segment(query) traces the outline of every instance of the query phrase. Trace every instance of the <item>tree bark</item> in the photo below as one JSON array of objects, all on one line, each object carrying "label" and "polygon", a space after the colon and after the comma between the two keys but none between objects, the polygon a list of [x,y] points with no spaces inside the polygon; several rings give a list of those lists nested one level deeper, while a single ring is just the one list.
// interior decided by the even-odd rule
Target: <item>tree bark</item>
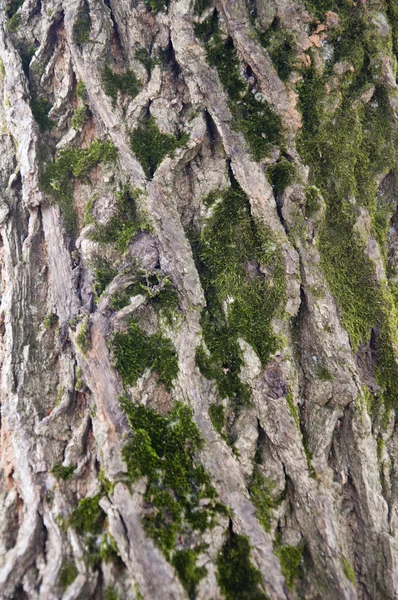
[{"label": "tree bark", "polygon": [[397,110],[398,11],[394,0],[372,0],[360,3],[319,0],[4,0],[0,10],[0,52],[1,124],[0,179],[1,359],[0,597],[39,600],[106,599],[392,599],[398,596],[397,396],[398,392],[397,231]]}]

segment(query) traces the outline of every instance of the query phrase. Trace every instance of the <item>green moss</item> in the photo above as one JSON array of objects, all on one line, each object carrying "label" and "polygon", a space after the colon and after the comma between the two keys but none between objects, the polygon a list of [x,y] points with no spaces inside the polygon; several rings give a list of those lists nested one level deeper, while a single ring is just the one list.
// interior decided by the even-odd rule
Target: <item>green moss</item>
[{"label": "green moss", "polygon": [[178,376],[178,359],[173,345],[171,341],[160,333],[149,336],[142,331],[134,320],[130,318],[128,326],[127,332],[115,332],[112,337],[110,343],[115,365],[125,385],[130,386],[135,386],[137,380],[143,373],[147,369],[153,369],[159,375],[159,381],[165,385],[166,389],[171,390],[173,381]]},{"label": "green moss", "polygon": [[135,51],[135,58],[142,63],[149,73],[151,73],[155,66],[159,63],[159,59],[152,56],[150,52],[145,48],[140,48]]},{"label": "green moss", "polygon": [[91,26],[91,20],[89,6],[87,0],[83,0],[81,5],[77,12],[76,18],[72,30],[72,37],[74,42],[80,46],[82,46],[88,42],[90,38]]},{"label": "green moss", "polygon": [[0,60],[0,77],[3,81],[5,78],[6,74],[4,64],[1,58]]},{"label": "green moss", "polygon": [[289,162],[287,159],[283,158],[278,162],[268,167],[266,172],[267,178],[273,187],[274,193],[278,194],[282,194],[287,187],[292,183],[296,174],[296,169],[293,163]]},{"label": "green moss", "polygon": [[108,586],[105,590],[104,596],[104,600],[120,600],[120,597],[114,587]]},{"label": "green moss", "polygon": [[141,593],[139,588],[137,584],[135,584],[134,589],[135,589],[136,599],[137,600],[145,600],[143,595]]},{"label": "green moss", "polygon": [[262,578],[258,569],[254,567],[250,560],[250,545],[247,537],[230,532],[217,559],[217,580],[221,590],[225,597],[225,600],[236,600],[240,598],[247,600],[268,600],[262,589]]},{"label": "green moss", "polygon": [[294,34],[290,31],[284,28],[281,23],[279,18],[275,17],[267,31],[263,32],[257,29],[258,36],[262,44],[268,51],[279,76],[282,81],[286,82],[294,66],[296,57]]},{"label": "green moss", "polygon": [[140,294],[149,299],[151,305],[160,315],[164,317],[167,323],[171,326],[174,322],[178,315],[179,304],[179,300],[177,292],[171,281],[160,273],[155,273],[147,271],[138,271],[135,277],[135,281],[124,290],[113,295],[110,299],[109,306],[111,310],[119,311],[130,303],[131,297]]},{"label": "green moss", "polygon": [[77,97],[83,101],[85,101],[86,97],[86,89],[85,85],[83,81],[79,81],[77,84],[76,89],[76,93]]},{"label": "green moss", "polygon": [[344,573],[347,578],[351,583],[355,583],[356,578],[355,576],[355,572],[352,566],[347,559],[343,556],[342,561]]},{"label": "green moss", "polygon": [[5,12],[8,19],[12,18],[16,13],[20,7],[24,4],[24,0],[10,0],[12,1],[8,3],[5,8]]},{"label": "green moss", "polygon": [[212,423],[217,432],[221,434],[225,424],[225,410],[223,406],[215,404],[211,404],[209,408],[209,416]]},{"label": "green moss", "polygon": [[89,238],[94,241],[101,244],[114,244],[120,252],[126,252],[133,237],[137,232],[150,230],[150,227],[138,210],[136,201],[137,193],[128,185],[124,185],[116,194],[117,201],[114,213],[105,224],[95,223],[95,227],[89,234]]},{"label": "green moss", "polygon": [[[344,9],[340,29],[332,35],[330,42],[334,44],[334,57],[323,74],[319,75],[313,66],[305,72],[300,91],[300,103],[303,115],[303,128],[298,147],[305,161],[311,167],[310,178],[322,194],[326,204],[326,217],[319,236],[318,245],[321,256],[321,263],[331,289],[339,304],[343,324],[349,334],[353,350],[369,340],[372,330],[376,332],[376,374],[385,403],[390,406],[396,405],[396,387],[398,380],[397,357],[397,314],[392,293],[386,282],[377,282],[375,265],[367,253],[366,231],[363,237],[356,228],[360,206],[366,207],[371,217],[373,233],[381,244],[382,255],[388,218],[385,206],[375,204],[379,178],[395,167],[395,155],[396,129],[389,104],[388,93],[379,80],[378,64],[380,53],[388,52],[388,47],[378,48],[372,19],[364,16],[361,7],[347,4]],[[356,70],[347,75],[341,85],[340,105],[331,113],[326,109],[333,100],[325,89],[334,61],[349,60]],[[365,104],[358,100],[362,93],[368,91],[371,85],[376,85],[372,100]]]},{"label": "green moss", "polygon": [[101,538],[98,552],[100,560],[105,561],[103,562],[108,563],[118,559],[120,555],[117,544],[113,536],[108,533],[104,533]]},{"label": "green moss", "polygon": [[75,390],[81,392],[85,390],[85,384],[82,378],[82,370],[80,366],[77,367],[76,377]]},{"label": "green moss", "polygon": [[288,545],[277,545],[275,552],[279,560],[281,567],[281,571],[285,578],[287,587],[291,590],[293,590],[295,581],[299,578],[302,560],[302,556],[303,552],[302,548]]},{"label": "green moss", "polygon": [[331,374],[327,368],[323,365],[319,365],[317,369],[317,377],[322,381],[331,381],[333,378]]},{"label": "green moss", "polygon": [[119,90],[132,98],[133,98],[137,95],[141,87],[133,71],[128,69],[124,73],[120,74],[113,72],[111,68],[106,65],[103,74],[103,80],[105,93],[112,98],[114,106],[116,103]]},{"label": "green moss", "polygon": [[218,13],[215,9],[210,16],[201,22],[194,24],[194,30],[195,34],[200,40],[206,44],[211,38],[214,34],[218,33]]},{"label": "green moss", "polygon": [[62,386],[59,390],[57,394],[55,402],[55,406],[57,406],[61,403],[65,390],[66,389]]},{"label": "green moss", "polygon": [[44,317],[43,322],[43,328],[47,330],[47,329],[51,329],[56,326],[58,322],[58,318],[56,314],[52,313],[49,313]]},{"label": "green moss", "polygon": [[83,106],[79,106],[75,109],[71,122],[72,127],[77,130],[81,130],[85,123],[86,123],[88,116],[87,112],[87,108],[84,104]]},{"label": "green moss", "polygon": [[85,227],[96,222],[93,215],[93,211],[95,203],[95,202],[98,198],[98,195],[95,195],[89,199],[86,204],[85,207],[83,218],[83,227]]},{"label": "green moss", "polygon": [[320,194],[318,189],[314,186],[307,186],[305,193],[305,202],[304,213],[307,218],[313,217],[318,211],[320,207]]},{"label": "green moss", "polygon": [[46,165],[41,174],[40,181],[40,186],[41,190],[50,196],[61,208],[66,226],[73,233],[76,229],[76,217],[73,205],[73,200],[74,178],[81,179],[88,174],[90,170],[100,162],[111,162],[115,160],[117,156],[117,149],[110,141],[102,142],[96,140],[86,149],[72,148],[63,150],[59,153],[54,163],[50,163]]},{"label": "green moss", "polygon": [[148,178],[152,178],[157,168],[167,154],[173,156],[176,149],[181,147],[188,141],[188,134],[183,134],[179,137],[162,133],[158,129],[155,118],[149,115],[133,132],[130,138],[131,148],[136,155]]},{"label": "green moss", "polygon": [[21,22],[21,18],[20,14],[16,13],[9,19],[7,23],[7,27],[10,32],[15,33],[17,32],[20,26]]},{"label": "green moss", "polygon": [[105,519],[105,514],[99,505],[99,502],[101,498],[100,494],[93,497],[89,497],[85,498],[78,503],[78,507],[73,511],[69,518],[69,524],[79,535],[83,535],[87,533],[92,534],[99,534],[102,530]]},{"label": "green moss", "polygon": [[90,266],[93,272],[94,278],[94,294],[95,302],[97,305],[103,293],[107,287],[118,273],[118,270],[112,266],[110,262],[98,256],[92,259],[92,261]]},{"label": "green moss", "polygon": [[210,7],[211,3],[210,0],[195,0],[194,13],[194,14],[199,15],[201,15],[206,9]]},{"label": "green moss", "polygon": [[51,470],[51,473],[59,480],[67,481],[71,479],[73,477],[76,467],[74,466],[70,466],[66,467],[60,464],[56,464]]},{"label": "green moss", "polygon": [[98,474],[98,478],[102,485],[102,488],[105,493],[109,495],[113,494],[115,484],[112,484],[108,478],[107,478],[103,469],[104,468],[101,468]]},{"label": "green moss", "polygon": [[397,3],[393,0],[386,0],[386,11],[389,22],[391,26],[392,48],[394,55],[398,60],[398,7]]},{"label": "green moss", "polygon": [[218,200],[222,200],[223,196],[223,192],[220,190],[214,190],[211,192],[206,196],[202,199],[204,205],[208,208],[212,206]]},{"label": "green moss", "polygon": [[[197,426],[192,419],[192,411],[188,406],[177,403],[166,418],[141,405],[137,406],[125,398],[121,398],[121,403],[133,432],[132,437],[122,451],[131,481],[147,476],[147,484],[144,500],[155,509],[144,516],[144,527],[147,533],[162,550],[168,560],[172,558],[178,534],[191,535],[193,531],[203,532],[214,524],[218,512],[225,513],[225,508],[216,501],[216,493],[204,468],[197,460],[197,453],[202,445],[202,440]],[[206,498],[210,501],[204,506],[198,505],[201,498]],[[182,568],[183,556],[176,561]],[[199,573],[194,569],[193,576]]]},{"label": "green moss", "polygon": [[56,126],[56,122],[49,118],[48,115],[53,105],[46,99],[42,97],[32,98],[30,105],[33,116],[38,124],[41,132],[49,131]]},{"label": "green moss", "polygon": [[60,570],[59,575],[59,583],[60,587],[63,592],[71,585],[78,575],[78,570],[74,562],[68,561],[64,561]]},{"label": "green moss", "polygon": [[382,462],[382,458],[385,444],[383,437],[380,435],[379,435],[376,440],[377,457],[379,466],[380,466]]},{"label": "green moss", "polygon": [[272,510],[276,508],[279,502],[278,499],[274,498],[273,493],[275,486],[274,482],[268,480],[262,476],[257,465],[254,466],[252,482],[249,487],[250,498],[256,510],[257,518],[265,531],[270,532],[271,528],[271,522]]},{"label": "green moss", "polygon": [[281,140],[281,123],[279,117],[271,108],[265,100],[257,99],[241,76],[239,60],[231,38],[224,42],[218,29],[217,14],[215,13],[208,20],[196,27],[196,34],[205,41],[209,38],[206,44],[206,54],[209,64],[216,67],[221,81],[229,96],[229,106],[233,116],[235,126],[242,131],[255,159],[259,160],[268,154],[272,145],[279,144]]},{"label": "green moss", "polygon": [[144,0],[144,3],[147,8],[152,12],[156,14],[157,13],[161,11],[163,11],[167,9],[169,2],[169,0]]},{"label": "green moss", "polygon": [[130,304],[130,301],[133,294],[133,286],[129,286],[125,290],[117,292],[110,297],[109,302],[109,309],[116,312],[121,310]]},{"label": "green moss", "polygon": [[207,571],[206,566],[198,567],[196,564],[197,557],[201,550],[201,548],[198,550],[194,549],[184,550],[180,550],[175,553],[172,560],[172,563],[175,568],[180,579],[189,596],[190,600],[194,600],[196,597],[196,593],[197,587],[201,579],[206,575]]},{"label": "green moss", "polygon": [[[237,339],[242,338],[252,346],[264,364],[280,344],[273,332],[272,320],[276,315],[283,316],[283,309],[285,293],[285,276],[279,248],[268,228],[252,217],[248,200],[241,188],[233,181],[232,186],[221,193],[221,199],[214,208],[212,215],[206,222],[201,233],[192,239],[193,251],[205,294],[207,306],[201,318],[204,340],[209,353],[199,346],[196,351],[196,361],[203,375],[209,379],[215,380],[221,398],[229,398],[236,411],[250,402],[250,389],[240,379],[240,372],[243,365],[243,355]],[[268,273],[267,277],[263,277],[260,267]]]},{"label": "green moss", "polygon": [[89,338],[88,325],[88,318],[86,315],[83,320],[78,334],[76,338],[76,343],[82,354],[86,356],[88,351],[91,349],[91,342]]},{"label": "green moss", "polygon": [[299,428],[300,426],[300,420],[298,408],[294,401],[294,398],[292,393],[290,389],[286,395],[286,400],[290,410],[291,414],[295,421],[298,426]]}]

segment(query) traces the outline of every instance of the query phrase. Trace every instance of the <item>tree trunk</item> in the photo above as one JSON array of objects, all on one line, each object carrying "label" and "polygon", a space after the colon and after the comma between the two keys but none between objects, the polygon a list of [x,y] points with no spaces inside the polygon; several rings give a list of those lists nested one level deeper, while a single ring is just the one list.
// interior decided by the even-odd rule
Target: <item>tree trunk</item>
[{"label": "tree trunk", "polygon": [[203,599],[393,599],[398,597],[398,432],[394,413],[398,404],[398,230],[396,162],[398,101],[398,11],[396,0],[125,0],[3,0],[0,12],[1,151],[0,156],[1,365],[0,596],[5,599]]}]

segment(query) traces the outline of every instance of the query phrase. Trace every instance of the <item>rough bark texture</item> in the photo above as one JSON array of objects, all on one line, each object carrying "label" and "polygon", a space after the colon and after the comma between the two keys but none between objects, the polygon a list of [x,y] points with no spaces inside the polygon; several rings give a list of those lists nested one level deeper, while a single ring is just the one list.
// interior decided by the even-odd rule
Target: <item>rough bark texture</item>
[{"label": "rough bark texture", "polygon": [[396,409],[398,405],[398,229],[396,164],[398,101],[396,74],[398,51],[398,8],[396,0],[140,0],[3,0],[0,6],[0,172],[1,366],[0,597],[6,599],[279,599],[393,599],[398,597],[398,481]]}]

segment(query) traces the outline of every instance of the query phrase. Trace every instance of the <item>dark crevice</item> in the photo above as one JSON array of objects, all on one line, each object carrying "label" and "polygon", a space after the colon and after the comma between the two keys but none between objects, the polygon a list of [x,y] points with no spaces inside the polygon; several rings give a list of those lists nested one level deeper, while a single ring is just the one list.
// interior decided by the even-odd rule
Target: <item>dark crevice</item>
[{"label": "dark crevice", "polygon": [[163,51],[163,57],[165,65],[167,65],[176,80],[180,76],[182,72],[180,67],[176,59],[174,50],[173,45],[171,39],[170,39],[167,47]]},{"label": "dark crevice", "polygon": [[218,133],[217,128],[209,112],[206,110],[204,114],[206,123],[207,132],[209,140],[212,157],[214,157],[215,153],[216,144],[218,137]]}]

